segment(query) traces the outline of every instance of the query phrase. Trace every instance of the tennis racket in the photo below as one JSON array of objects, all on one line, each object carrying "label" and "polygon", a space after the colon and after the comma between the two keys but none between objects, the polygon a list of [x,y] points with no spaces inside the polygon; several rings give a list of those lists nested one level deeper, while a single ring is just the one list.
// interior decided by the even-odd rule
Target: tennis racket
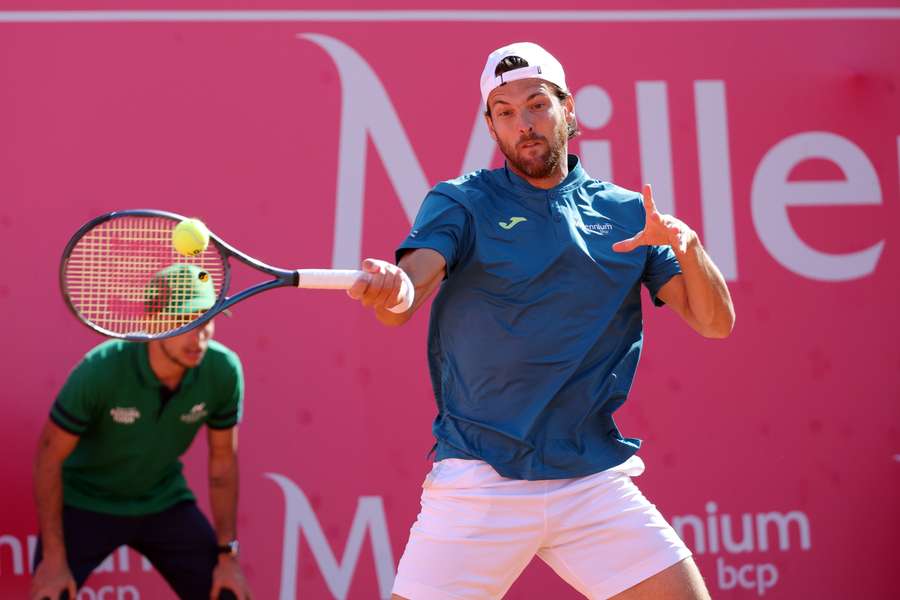
[{"label": "tennis racket", "polygon": [[[172,231],[185,217],[165,211],[142,209],[117,211],[98,216],[81,227],[65,246],[60,267],[60,284],[65,301],[76,317],[92,329],[109,337],[138,341],[160,339],[181,334],[201,325],[228,308],[256,294],[279,287],[295,287],[317,289],[349,289],[364,272],[356,270],[309,269],[289,270],[272,267],[239,251],[211,232],[208,247],[197,255],[185,256],[175,250],[172,243]],[[230,296],[231,259],[235,259],[271,277]],[[404,276],[401,303],[389,310],[403,313],[413,304],[414,288]]]}]

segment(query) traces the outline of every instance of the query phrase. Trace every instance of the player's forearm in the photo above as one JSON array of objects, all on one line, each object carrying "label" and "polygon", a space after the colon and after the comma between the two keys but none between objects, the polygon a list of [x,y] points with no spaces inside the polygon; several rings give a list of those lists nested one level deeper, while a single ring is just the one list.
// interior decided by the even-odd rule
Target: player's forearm
[{"label": "player's forearm", "polygon": [[684,278],[688,307],[695,321],[701,328],[700,332],[705,336],[719,338],[726,337],[731,333],[735,318],[734,310],[729,290],[723,276],[704,249],[694,232],[684,253],[675,250]]},{"label": "player's forearm", "polygon": [[226,457],[211,459],[209,465],[209,486],[210,502],[214,525],[219,542],[224,543],[236,538],[236,517],[238,498],[238,465],[236,455]]},{"label": "player's forearm", "polygon": [[34,490],[43,550],[44,560],[49,562],[64,563],[66,559],[62,517],[63,497],[62,486],[62,463],[43,450],[39,450],[34,469]]}]

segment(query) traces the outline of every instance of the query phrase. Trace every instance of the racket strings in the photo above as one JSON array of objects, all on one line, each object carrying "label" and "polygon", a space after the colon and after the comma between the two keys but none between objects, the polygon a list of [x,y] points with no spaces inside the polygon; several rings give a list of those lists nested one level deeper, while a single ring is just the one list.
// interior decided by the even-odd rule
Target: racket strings
[{"label": "racket strings", "polygon": [[187,257],[177,252],[172,245],[172,231],[179,222],[165,217],[131,215],[122,215],[99,224],[85,233],[74,246],[66,263],[64,274],[64,287],[73,307],[83,319],[96,326],[118,335],[157,335],[174,330],[195,320],[210,308],[220,294],[225,275],[223,259],[214,244],[198,255]]}]

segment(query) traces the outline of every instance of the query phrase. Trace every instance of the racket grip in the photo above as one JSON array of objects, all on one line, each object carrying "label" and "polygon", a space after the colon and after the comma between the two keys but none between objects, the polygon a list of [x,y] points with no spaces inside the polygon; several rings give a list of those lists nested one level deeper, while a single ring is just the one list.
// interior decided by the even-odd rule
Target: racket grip
[{"label": "racket grip", "polygon": [[[298,274],[298,287],[309,289],[350,289],[360,276],[369,276],[364,271],[356,270],[330,269],[299,269]],[[402,313],[407,311],[413,304],[415,292],[414,286],[406,274],[401,271],[403,278],[401,290],[402,298],[401,303],[387,310],[396,313]]]},{"label": "racket grip", "polygon": [[339,289],[344,290],[349,289],[364,272],[359,270],[323,269],[301,269],[297,271],[298,275],[298,287],[309,289]]}]

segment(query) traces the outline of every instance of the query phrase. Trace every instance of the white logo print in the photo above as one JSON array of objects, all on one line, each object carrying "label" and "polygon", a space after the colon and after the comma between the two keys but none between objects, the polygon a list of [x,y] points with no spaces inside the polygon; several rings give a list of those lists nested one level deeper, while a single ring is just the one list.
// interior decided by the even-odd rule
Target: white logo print
[{"label": "white logo print", "polygon": [[180,415],[181,420],[186,423],[194,423],[205,417],[208,413],[205,409],[205,403],[199,403],[201,404],[194,405],[188,413]]},{"label": "white logo print", "polygon": [[134,407],[115,407],[110,410],[110,414],[116,423],[125,424],[129,425],[134,423],[141,415],[139,411]]},{"label": "white logo print", "polygon": [[586,229],[596,232],[603,236],[607,235],[613,229],[613,225],[609,223],[593,223],[589,224],[584,225]]},{"label": "white logo print", "polygon": [[808,515],[799,510],[744,513],[739,517],[720,512],[717,502],[709,501],[706,505],[706,515],[685,515],[672,517],[671,524],[680,537],[690,544],[696,555],[712,554],[716,555],[716,579],[720,590],[745,589],[755,589],[758,596],[763,596],[779,582],[778,552],[791,554],[794,561],[798,559],[797,547],[804,552],[812,549],[811,534],[811,525]]}]

